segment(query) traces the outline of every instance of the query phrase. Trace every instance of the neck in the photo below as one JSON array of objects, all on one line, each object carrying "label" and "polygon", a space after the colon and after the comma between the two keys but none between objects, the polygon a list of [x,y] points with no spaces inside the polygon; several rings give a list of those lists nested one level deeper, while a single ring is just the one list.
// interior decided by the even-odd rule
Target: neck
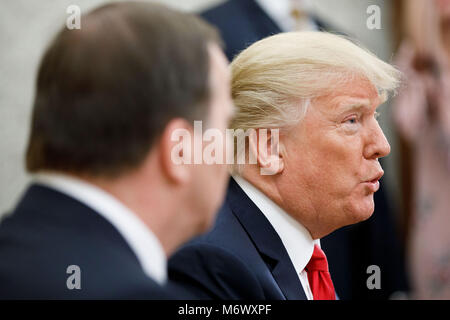
[{"label": "neck", "polygon": [[257,188],[287,213],[304,227],[307,229],[313,239],[319,239],[331,232],[329,231],[326,225],[317,220],[318,214],[315,208],[306,196],[297,196],[294,202],[292,201],[287,201],[283,195],[286,189],[279,185],[283,184],[280,179],[283,178],[279,175],[267,176],[259,175],[259,169],[255,167],[246,166],[241,176]]},{"label": "neck", "polygon": [[279,206],[283,208],[282,198],[273,180],[274,176],[261,175],[258,168],[254,166],[246,166],[241,175],[245,179],[258,189]]}]

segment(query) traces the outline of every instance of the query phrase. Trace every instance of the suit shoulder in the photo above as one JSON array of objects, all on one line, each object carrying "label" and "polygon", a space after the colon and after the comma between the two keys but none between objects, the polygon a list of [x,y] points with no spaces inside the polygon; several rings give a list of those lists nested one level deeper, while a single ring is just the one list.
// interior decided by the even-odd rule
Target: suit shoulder
[{"label": "suit shoulder", "polygon": [[228,203],[226,201],[218,213],[214,226],[206,233],[195,238],[186,244],[184,246],[193,245],[205,245],[204,248],[208,245],[220,248],[235,255],[244,257],[248,256],[250,251],[254,251],[256,250],[251,239],[239,220],[232,211]]},{"label": "suit shoulder", "polygon": [[[144,298],[161,298],[165,296],[162,288],[151,279],[146,276],[135,255],[121,235],[111,224],[94,212],[74,202],[47,190],[35,188],[28,200],[21,202],[11,215],[5,218],[0,225],[0,294],[0,298],[61,298],[65,299],[78,298],[126,298],[130,296],[140,296]],[[74,271],[68,271],[72,265],[79,268],[82,290],[68,290],[67,281]],[[62,203],[57,207],[53,202],[47,200],[45,205],[37,205],[50,197]]]},{"label": "suit shoulder", "polygon": [[210,299],[263,299],[264,295],[257,278],[242,259],[231,251],[219,245],[205,242],[198,242],[185,245],[173,255],[169,262],[169,276],[174,286],[183,288],[193,293],[197,298]]}]

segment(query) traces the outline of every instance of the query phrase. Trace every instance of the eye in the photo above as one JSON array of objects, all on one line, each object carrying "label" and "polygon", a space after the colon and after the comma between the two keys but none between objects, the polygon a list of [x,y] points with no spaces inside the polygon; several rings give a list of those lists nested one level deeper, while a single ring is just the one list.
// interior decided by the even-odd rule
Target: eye
[{"label": "eye", "polygon": [[344,123],[349,124],[355,124],[359,121],[358,120],[356,116],[351,116],[353,117],[347,118],[344,122]]}]

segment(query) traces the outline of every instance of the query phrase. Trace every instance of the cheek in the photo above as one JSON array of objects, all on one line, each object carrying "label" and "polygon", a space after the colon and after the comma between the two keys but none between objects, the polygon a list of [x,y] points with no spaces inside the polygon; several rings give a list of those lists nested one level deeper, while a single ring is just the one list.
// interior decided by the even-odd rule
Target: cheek
[{"label": "cheek", "polygon": [[335,209],[341,209],[349,203],[355,203],[358,198],[360,202],[364,194],[360,188],[361,174],[361,170],[363,162],[362,147],[362,140],[360,136],[355,135],[351,136],[335,131],[323,131],[318,134],[311,134],[310,130],[309,132],[302,132],[308,135],[308,139],[301,139],[295,144],[289,145],[289,152],[295,150],[294,154],[289,153],[288,164],[291,177],[289,179],[293,188],[300,188],[309,193],[310,199],[315,199],[314,202],[327,206],[331,206]]},{"label": "cheek", "polygon": [[342,195],[347,194],[353,190],[359,181],[359,172],[361,165],[362,153],[358,139],[351,141],[347,139],[340,139],[333,136],[331,137],[323,136],[315,145],[311,145],[309,149],[310,151],[305,154],[306,162],[301,165],[308,167],[309,179],[310,183],[323,185],[328,187],[328,192],[335,193]]},{"label": "cheek", "polygon": [[351,137],[344,137],[341,139],[336,139],[329,145],[327,154],[325,155],[328,168],[329,168],[330,174],[335,178],[337,183],[342,183],[345,187],[353,189],[361,181],[361,173],[360,173],[363,163],[363,152],[361,139],[356,136]]}]

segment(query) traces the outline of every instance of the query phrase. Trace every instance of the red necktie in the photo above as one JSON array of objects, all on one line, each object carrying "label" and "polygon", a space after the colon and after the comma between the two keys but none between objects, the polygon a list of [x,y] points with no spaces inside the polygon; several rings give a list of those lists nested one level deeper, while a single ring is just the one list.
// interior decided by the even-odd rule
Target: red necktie
[{"label": "red necktie", "polygon": [[334,286],[328,269],[328,265],[325,253],[323,251],[318,245],[315,244],[313,254],[310,260],[305,269],[306,269],[310,286],[312,291],[314,300],[336,300]]}]

